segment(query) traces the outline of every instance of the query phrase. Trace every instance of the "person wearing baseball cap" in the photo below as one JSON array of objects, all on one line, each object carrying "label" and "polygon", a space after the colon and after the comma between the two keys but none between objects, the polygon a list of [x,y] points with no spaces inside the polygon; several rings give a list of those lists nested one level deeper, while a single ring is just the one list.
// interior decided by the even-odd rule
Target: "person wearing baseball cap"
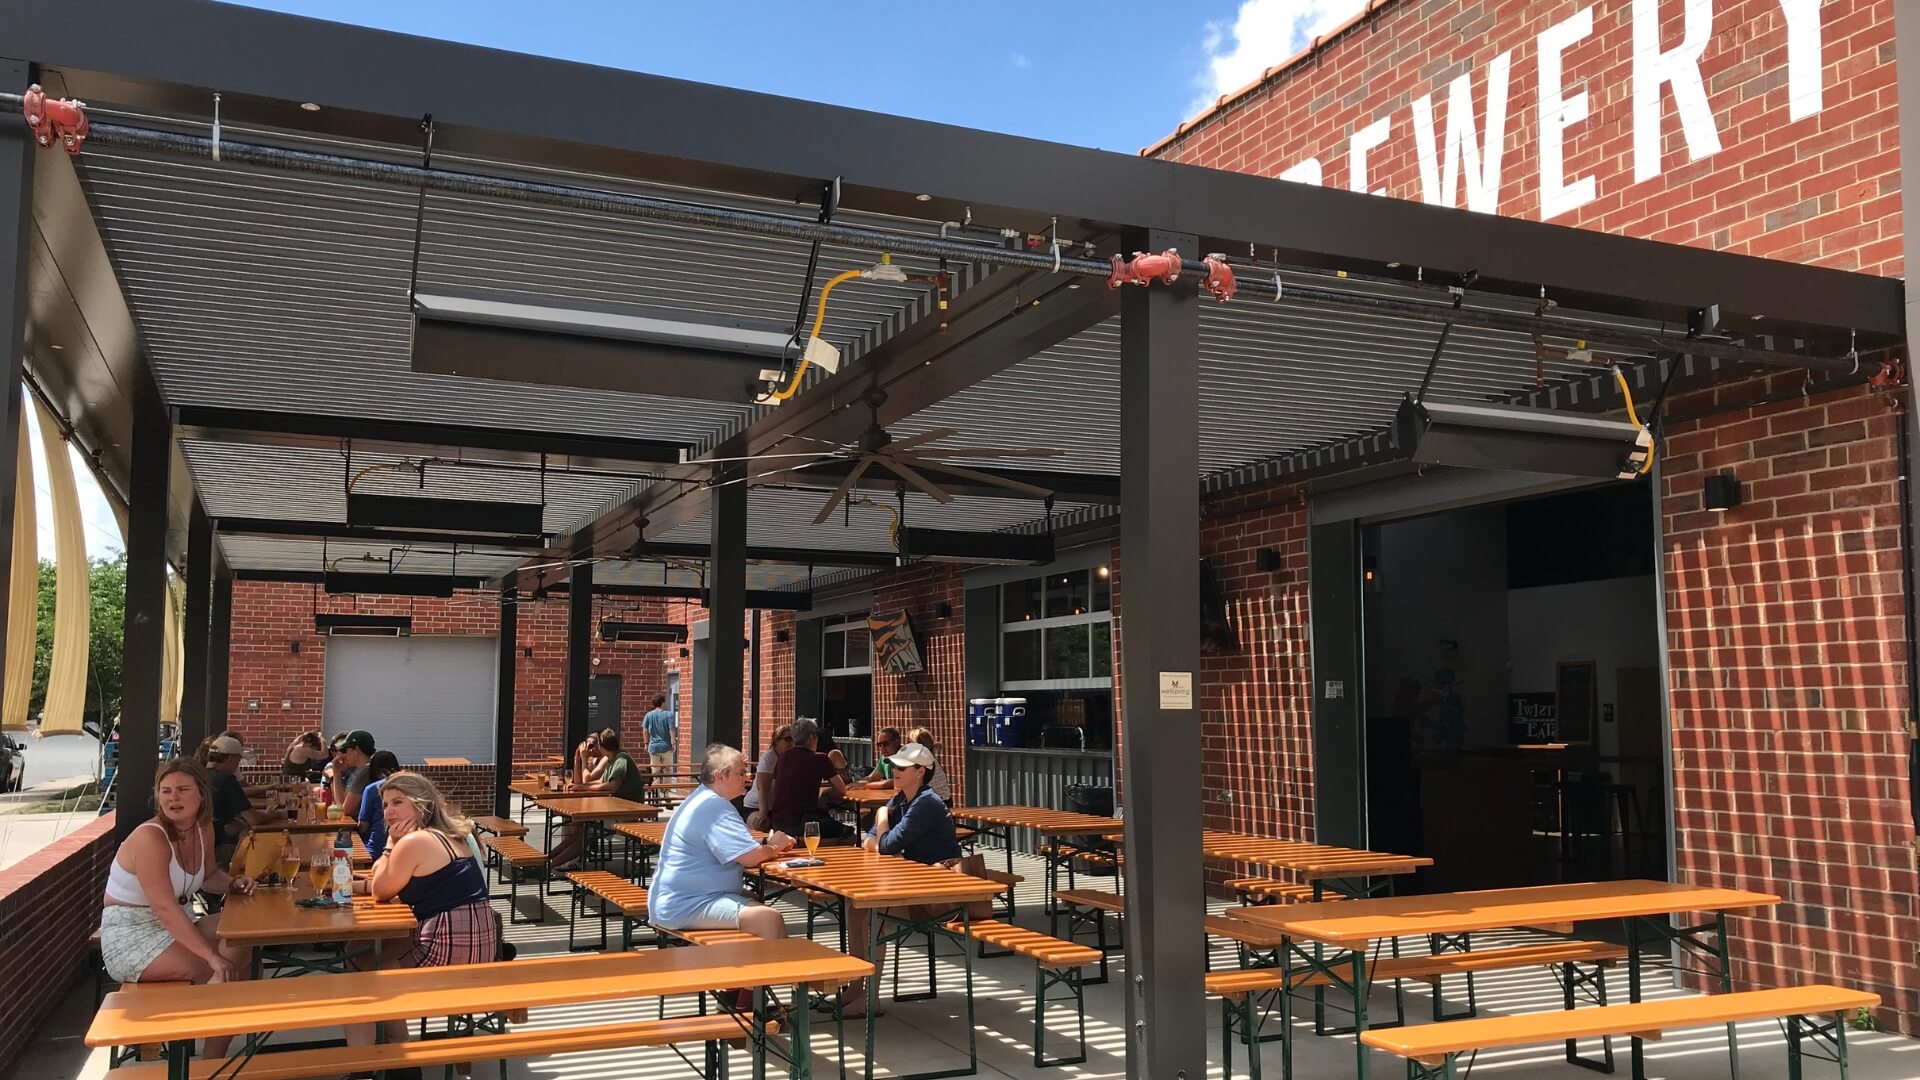
[{"label": "person wearing baseball cap", "polygon": [[237,736],[228,731],[206,743],[205,759],[211,787],[211,812],[217,857],[222,857],[248,828],[261,824],[269,817],[265,812],[252,809],[248,789],[239,782],[237,775],[246,748]]},{"label": "person wearing baseball cap", "polygon": [[[953,820],[946,802],[934,791],[930,783],[937,766],[932,750],[917,742],[907,742],[885,759],[890,766],[895,795],[876,814],[873,828],[862,841],[865,849],[930,865],[954,862],[962,857]],[[867,938],[867,910],[856,910],[850,917],[847,934],[853,956],[874,961],[880,970],[884,970],[884,947],[877,957],[862,956]],[[848,986],[842,999],[844,1018],[866,1017],[869,1004],[863,981]]]},{"label": "person wearing baseball cap", "polygon": [[342,814],[345,819],[358,820],[361,795],[372,779],[369,763],[377,748],[374,738],[370,732],[355,728],[338,737],[332,747],[335,757],[333,785],[334,801],[342,807]]}]

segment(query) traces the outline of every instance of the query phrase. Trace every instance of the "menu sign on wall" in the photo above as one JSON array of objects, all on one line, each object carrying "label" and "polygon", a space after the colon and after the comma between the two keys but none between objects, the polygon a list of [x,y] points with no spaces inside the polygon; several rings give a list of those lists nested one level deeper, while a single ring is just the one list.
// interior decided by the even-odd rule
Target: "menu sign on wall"
[{"label": "menu sign on wall", "polygon": [[1556,718],[1556,694],[1552,692],[1509,693],[1508,742],[1516,745],[1537,744],[1557,741],[1558,729]]}]

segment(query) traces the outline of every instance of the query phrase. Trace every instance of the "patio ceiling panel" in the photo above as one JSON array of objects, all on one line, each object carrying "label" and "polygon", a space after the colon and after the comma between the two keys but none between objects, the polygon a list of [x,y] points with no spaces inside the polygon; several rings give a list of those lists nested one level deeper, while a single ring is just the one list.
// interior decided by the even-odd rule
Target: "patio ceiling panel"
[{"label": "patio ceiling panel", "polygon": [[[90,149],[81,165],[86,189],[169,402],[526,429],[697,442],[751,413],[749,405],[418,374],[410,370],[408,290],[415,230],[415,197],[404,191],[349,180],[181,160],[103,147]],[[429,197],[420,236],[419,289],[663,313],[670,317],[740,319],[785,326],[793,319],[807,260],[806,243],[435,192]],[[835,291],[824,336],[844,348],[900,322],[929,296],[924,285],[866,281]],[[821,254],[821,275],[873,263],[872,253],[827,246]],[[930,260],[896,259],[912,274],[932,271]],[[681,191],[676,198],[712,202],[705,193]]]},{"label": "patio ceiling panel", "polygon": [[[821,567],[832,566],[834,552],[890,552],[895,550],[890,535],[891,515],[875,507],[855,506],[845,512],[837,510],[827,523],[815,526],[812,521],[829,496],[825,490],[760,486],[750,491],[747,514],[747,545],[751,546],[777,546],[821,551]],[[1012,529],[1045,516],[1041,502],[1017,498],[964,497],[945,505],[917,492],[907,494],[905,523],[908,527],[983,532]],[[652,539],[657,541],[703,543],[709,539],[710,527],[704,516]],[[894,510],[898,503],[893,496],[868,493],[881,506]],[[1078,510],[1089,504],[1062,501],[1054,506],[1057,514]]]},{"label": "patio ceiling panel", "polygon": [[[376,465],[398,464],[404,459],[396,454],[356,452],[350,458],[342,452],[292,447],[268,447],[186,438],[180,442],[207,514],[214,518],[264,518],[345,523],[347,476]],[[385,495],[534,503],[543,501],[541,473],[532,465],[488,461],[482,454],[460,462],[434,461],[426,466],[424,485],[413,471],[383,470],[362,475],[354,491]],[[597,514],[649,479],[643,474],[627,475],[548,468],[545,475],[543,529],[552,534]]]},{"label": "patio ceiling panel", "polygon": [[[1202,303],[1200,327],[1200,464],[1204,476],[1387,426],[1403,396],[1417,389],[1442,330],[1432,319],[1354,311],[1298,302],[1264,303],[1242,299],[1228,305]],[[950,425],[964,434],[955,444],[1044,447],[1065,451],[1034,463],[1043,468],[1118,474],[1120,405],[1119,322],[1111,319],[893,425],[897,437]],[[1434,400],[1494,401],[1534,388],[1537,369],[1549,384],[1593,374],[1593,366],[1557,356],[1537,361],[1535,342],[1529,335],[1457,326],[1448,339],[1428,396]],[[1433,300],[1433,293],[1375,283],[1335,282],[1331,287],[1382,298]],[[1473,305],[1531,315],[1532,307],[1498,297],[1470,297]],[[1656,330],[1659,325],[1582,314],[1583,319],[1639,330]],[[1571,337],[1548,335],[1541,340],[1550,352],[1578,347]]]}]

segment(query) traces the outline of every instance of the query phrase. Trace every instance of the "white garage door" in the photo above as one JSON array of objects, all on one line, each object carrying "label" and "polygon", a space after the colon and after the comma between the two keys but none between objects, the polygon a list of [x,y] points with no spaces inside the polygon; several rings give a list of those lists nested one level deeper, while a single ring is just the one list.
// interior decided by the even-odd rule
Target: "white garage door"
[{"label": "white garage door", "polygon": [[478,763],[494,761],[497,638],[472,636],[375,638],[343,636],[330,638],[325,649],[324,729],[331,734],[362,728],[372,733],[379,748],[393,751],[403,765],[418,764],[427,756],[460,756]]}]

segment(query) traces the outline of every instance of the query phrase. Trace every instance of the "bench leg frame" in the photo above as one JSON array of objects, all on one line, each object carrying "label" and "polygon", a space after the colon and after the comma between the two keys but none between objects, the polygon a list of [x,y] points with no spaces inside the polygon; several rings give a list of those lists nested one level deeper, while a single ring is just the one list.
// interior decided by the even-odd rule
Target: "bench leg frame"
[{"label": "bench leg frame", "polygon": [[1059,918],[1064,915],[1068,922],[1067,932],[1062,940],[1077,943],[1089,921],[1093,924],[1095,943],[1100,953],[1098,977],[1084,980],[1087,985],[1099,985],[1107,983],[1109,978],[1109,948],[1106,930],[1106,912],[1098,908],[1084,908],[1071,904],[1062,904],[1056,900],[1054,910],[1049,919],[1049,932],[1051,936],[1061,937],[1058,927]]},{"label": "bench leg frame", "polygon": [[1278,1000],[1277,1012],[1281,1020],[1278,1033],[1267,1035],[1259,1033],[1266,1012],[1259,1003],[1262,995],[1246,994],[1237,999],[1222,998],[1222,1042],[1223,1078],[1233,1080],[1233,1046],[1236,1041],[1248,1048],[1248,1080],[1261,1080],[1262,1072],[1260,1045],[1278,1039],[1282,1044],[1283,1076],[1292,1077],[1292,1045],[1290,995],[1283,989],[1268,995]]},{"label": "bench leg frame", "polygon": [[[1794,1015],[1786,1018],[1788,1050],[1788,1080],[1803,1080],[1803,1059],[1810,1057],[1836,1064],[1841,1080],[1848,1076],[1848,1053],[1846,1041],[1847,1020],[1844,1014],[1834,1014],[1826,1020],[1811,1016]],[[1810,1043],[1824,1049],[1809,1049]]]},{"label": "bench leg frame", "polygon": [[1417,1061],[1409,1060],[1407,1066],[1407,1080],[1457,1080],[1458,1075],[1457,1055],[1449,1054],[1441,1065],[1428,1065]]},{"label": "bench leg frame", "polygon": [[[1036,963],[1034,1014],[1034,1066],[1040,1068],[1082,1064],[1087,1060],[1087,1042],[1085,1022],[1084,979],[1078,967],[1051,969]],[[1046,1059],[1044,1050],[1046,1006],[1049,1002],[1049,991],[1056,986],[1066,986],[1074,1004],[1078,1029],[1079,1050],[1076,1056]],[[1062,1004],[1067,998],[1055,996],[1051,1000]]]},{"label": "bench leg frame", "polygon": [[[1584,988],[1586,997],[1599,1007],[1607,1006],[1606,964],[1591,965],[1590,970],[1580,964],[1568,963],[1561,966],[1564,1007],[1570,1011],[1576,1008],[1578,992]],[[1602,1036],[1603,1055],[1599,1060],[1579,1055],[1577,1039],[1565,1040],[1565,1060],[1570,1064],[1608,1074],[1615,1072],[1615,1060],[1611,1036]]]}]

